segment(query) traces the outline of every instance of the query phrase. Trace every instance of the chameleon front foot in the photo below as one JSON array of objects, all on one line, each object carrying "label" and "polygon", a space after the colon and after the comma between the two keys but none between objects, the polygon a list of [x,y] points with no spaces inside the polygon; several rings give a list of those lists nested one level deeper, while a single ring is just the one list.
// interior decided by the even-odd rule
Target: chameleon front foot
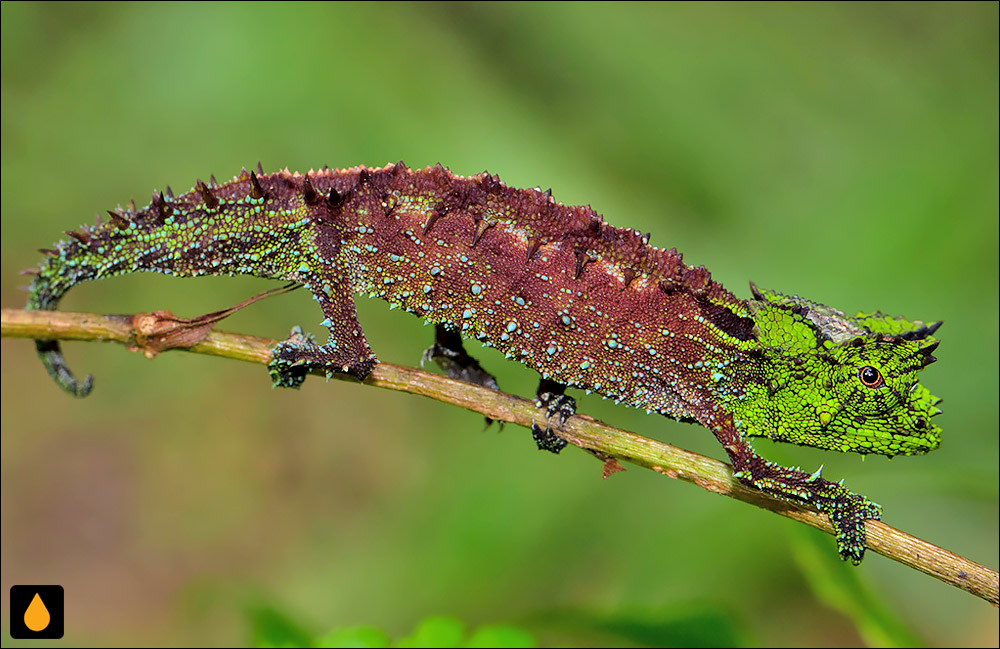
[{"label": "chameleon front foot", "polygon": [[765,463],[762,470],[758,467],[758,471],[738,471],[734,475],[746,484],[783,499],[811,504],[827,515],[834,529],[839,553],[842,559],[858,565],[862,562],[867,545],[865,520],[881,520],[882,510],[879,505],[837,483],[830,482],[819,477],[819,472],[810,475],[800,471],[781,467],[772,463]]},{"label": "chameleon front foot", "polygon": [[557,454],[567,445],[567,441],[555,433],[550,423],[555,418],[555,428],[561,427],[576,411],[576,400],[564,394],[566,386],[550,380],[542,379],[538,388],[536,406],[545,409],[546,421],[545,429],[532,423],[532,436],[539,450],[544,450]]},{"label": "chameleon front foot", "polygon": [[861,563],[866,549],[866,519],[880,520],[882,512],[880,506],[851,491],[839,483],[831,482],[821,477],[821,469],[811,474],[798,469],[787,468],[766,460],[759,455],[729,420],[712,426],[713,432],[726,449],[733,464],[734,476],[746,485],[781,499],[810,505],[827,514],[834,529],[841,558],[857,565]]},{"label": "chameleon front foot", "polygon": [[291,388],[299,388],[311,371],[318,369],[324,370],[328,378],[338,374],[347,374],[361,381],[367,377],[378,363],[377,359],[373,356],[359,358],[355,355],[350,355],[330,344],[321,346],[316,344],[312,336],[303,332],[300,327],[294,327],[288,339],[276,345],[272,351],[272,359],[267,368],[274,387]]},{"label": "chameleon front foot", "polygon": [[879,505],[860,495],[851,492],[840,485],[831,485],[838,488],[842,493],[828,500],[820,500],[819,508],[828,515],[835,530],[838,549],[842,560],[858,565],[862,562],[867,544],[865,520],[881,520],[882,510]]}]

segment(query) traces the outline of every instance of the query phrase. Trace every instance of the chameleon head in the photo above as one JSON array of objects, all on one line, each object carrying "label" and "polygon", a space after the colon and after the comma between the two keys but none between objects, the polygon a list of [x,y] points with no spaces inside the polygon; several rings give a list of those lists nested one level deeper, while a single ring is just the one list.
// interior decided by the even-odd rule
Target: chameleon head
[{"label": "chameleon head", "polygon": [[754,318],[759,330],[764,368],[750,401],[758,403],[743,420],[748,435],[764,435],[773,439],[844,452],[875,453],[888,456],[921,454],[939,447],[942,431],[934,422],[940,400],[918,381],[918,372],[936,360],[932,354],[940,342],[932,336],[941,323],[926,325],[876,313],[849,317],[829,307],[755,288],[756,306]]},{"label": "chameleon head", "polygon": [[918,381],[917,373],[936,359],[931,354],[939,343],[928,337],[912,339],[877,334],[870,338],[856,337],[832,350],[832,398],[828,402],[833,408],[818,413],[820,428],[840,450],[864,453],[871,452],[891,456],[899,454],[912,455],[934,450],[940,445],[941,430],[931,419],[942,411],[936,407],[940,400]]}]

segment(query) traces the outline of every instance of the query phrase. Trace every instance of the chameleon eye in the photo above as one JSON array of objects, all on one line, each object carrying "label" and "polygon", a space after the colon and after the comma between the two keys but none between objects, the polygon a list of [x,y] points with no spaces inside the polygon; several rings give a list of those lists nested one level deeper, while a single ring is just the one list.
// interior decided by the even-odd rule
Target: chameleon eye
[{"label": "chameleon eye", "polygon": [[861,382],[868,388],[878,388],[884,384],[884,380],[882,375],[879,370],[871,366],[866,366],[861,368],[858,375]]}]

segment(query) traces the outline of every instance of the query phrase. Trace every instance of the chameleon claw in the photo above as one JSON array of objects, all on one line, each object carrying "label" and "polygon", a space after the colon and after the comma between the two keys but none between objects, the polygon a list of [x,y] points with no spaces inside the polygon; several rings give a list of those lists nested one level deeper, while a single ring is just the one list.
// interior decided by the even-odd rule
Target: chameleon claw
[{"label": "chameleon claw", "polygon": [[[576,400],[564,393],[566,386],[543,378],[539,386],[535,403],[536,407],[545,409],[545,427],[533,423],[531,429],[533,438],[539,450],[544,450],[557,454],[567,446],[567,441],[554,432],[553,428],[560,428],[576,411]],[[551,425],[552,419],[556,419],[555,426]]]}]

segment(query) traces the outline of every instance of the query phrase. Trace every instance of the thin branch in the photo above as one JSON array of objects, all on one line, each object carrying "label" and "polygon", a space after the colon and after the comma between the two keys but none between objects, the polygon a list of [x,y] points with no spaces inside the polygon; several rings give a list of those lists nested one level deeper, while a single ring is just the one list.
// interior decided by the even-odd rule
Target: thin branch
[{"label": "thin branch", "polygon": [[[605,476],[622,469],[618,461],[628,462],[771,511],[832,534],[833,530],[825,514],[771,497],[741,484],[733,477],[730,465],[680,448],[606,425],[582,414],[571,417],[558,432],[565,440],[590,452],[605,462]],[[201,341],[185,349],[192,352],[264,364],[270,362],[270,350],[278,341],[239,334],[207,331],[202,320],[183,320],[164,313],[116,316],[2,309],[2,337],[120,342],[151,357],[164,348],[150,342],[151,337],[171,335],[178,328],[201,326]],[[368,385],[422,395],[483,414],[489,418],[527,426],[544,422],[532,401],[411,368],[381,362],[364,382]],[[998,572],[909,535],[879,521],[866,521],[869,549],[998,605]],[[351,377],[336,377],[353,382]]]}]

